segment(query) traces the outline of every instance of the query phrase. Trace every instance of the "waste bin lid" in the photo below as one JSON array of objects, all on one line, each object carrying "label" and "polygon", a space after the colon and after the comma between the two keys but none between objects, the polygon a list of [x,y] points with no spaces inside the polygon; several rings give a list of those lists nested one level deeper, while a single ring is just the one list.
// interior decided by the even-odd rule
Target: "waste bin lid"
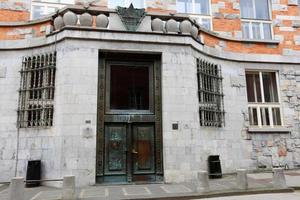
[{"label": "waste bin lid", "polygon": [[208,160],[219,160],[219,155],[210,155],[209,157],[208,155]]}]

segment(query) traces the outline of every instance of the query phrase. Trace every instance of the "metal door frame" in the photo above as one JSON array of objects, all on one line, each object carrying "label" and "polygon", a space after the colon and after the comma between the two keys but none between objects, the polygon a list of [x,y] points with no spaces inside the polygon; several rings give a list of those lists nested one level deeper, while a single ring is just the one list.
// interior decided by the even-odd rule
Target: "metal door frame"
[{"label": "metal door frame", "polygon": [[[131,52],[99,52],[98,85],[98,94],[97,117],[97,122],[96,167],[96,183],[104,183],[104,159],[105,153],[104,149],[105,135],[105,123],[109,122],[126,123],[130,124],[134,123],[155,123],[154,131],[155,141],[154,140],[155,148],[155,181],[163,181],[163,163],[162,154],[163,156],[162,147],[162,128],[161,99],[161,55],[146,54],[142,54]],[[136,64],[143,63],[153,63],[153,90],[154,94],[153,98],[154,108],[154,115],[148,115],[145,113],[139,116],[129,115],[131,114],[110,115],[106,114],[106,69],[108,62],[122,62],[131,63],[135,62]],[[128,179],[132,178],[132,170],[127,170],[131,172]],[[126,164],[131,163],[129,160]],[[133,141],[131,137],[129,141]],[[131,124],[127,127],[132,127]]]}]

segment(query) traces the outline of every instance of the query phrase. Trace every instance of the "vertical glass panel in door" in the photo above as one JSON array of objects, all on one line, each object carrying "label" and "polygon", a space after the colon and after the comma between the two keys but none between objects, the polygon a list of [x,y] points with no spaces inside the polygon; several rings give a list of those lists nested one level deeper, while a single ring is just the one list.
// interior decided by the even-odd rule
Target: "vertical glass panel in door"
[{"label": "vertical glass panel in door", "polygon": [[126,125],[118,124],[111,124],[105,126],[105,156],[106,154],[105,161],[105,175],[122,175],[126,174],[126,145],[127,147],[126,140]]},{"label": "vertical glass panel in door", "polygon": [[111,72],[110,95],[110,109],[115,110],[149,110],[149,67],[135,66],[131,66],[111,65]]},{"label": "vertical glass panel in door", "polygon": [[133,169],[134,169],[133,173],[136,174],[146,174],[153,173],[155,172],[154,163],[154,125],[135,125],[133,131],[134,131],[133,142],[133,151],[132,149],[133,157]]}]

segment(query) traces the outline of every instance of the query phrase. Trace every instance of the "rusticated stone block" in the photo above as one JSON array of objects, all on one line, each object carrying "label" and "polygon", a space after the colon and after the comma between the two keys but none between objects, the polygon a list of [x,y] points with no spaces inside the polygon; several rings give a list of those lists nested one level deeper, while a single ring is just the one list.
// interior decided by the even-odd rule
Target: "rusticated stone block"
[{"label": "rusticated stone block", "polygon": [[296,28],[300,28],[300,20],[293,20],[292,23],[292,27]]},{"label": "rusticated stone block", "polygon": [[272,10],[281,11],[287,11],[288,9],[287,10],[287,5],[279,4],[273,4],[272,6]]},{"label": "rusticated stone block", "polygon": [[288,5],[293,5],[297,6],[298,4],[298,0],[288,0]]},{"label": "rusticated stone block", "polygon": [[224,15],[224,18],[227,19],[239,19],[240,17],[240,15],[238,14],[228,14]]}]

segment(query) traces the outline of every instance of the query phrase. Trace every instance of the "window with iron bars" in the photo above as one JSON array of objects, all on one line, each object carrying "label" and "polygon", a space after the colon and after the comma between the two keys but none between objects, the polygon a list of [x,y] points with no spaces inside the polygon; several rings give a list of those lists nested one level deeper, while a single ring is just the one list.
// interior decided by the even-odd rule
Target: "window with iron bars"
[{"label": "window with iron bars", "polygon": [[223,78],[222,77],[220,66],[206,61],[201,59],[197,59],[197,71],[198,87],[199,109],[200,125],[202,126],[217,127],[221,127],[225,126],[225,116],[223,99],[224,95],[223,96],[222,82]]},{"label": "window with iron bars", "polygon": [[22,128],[41,127],[49,127],[53,125],[53,106],[55,83],[56,52],[51,52],[53,53],[48,53],[39,55],[29,56],[23,57],[22,67],[20,72],[21,76],[21,80],[19,94],[18,121],[18,127]]}]

